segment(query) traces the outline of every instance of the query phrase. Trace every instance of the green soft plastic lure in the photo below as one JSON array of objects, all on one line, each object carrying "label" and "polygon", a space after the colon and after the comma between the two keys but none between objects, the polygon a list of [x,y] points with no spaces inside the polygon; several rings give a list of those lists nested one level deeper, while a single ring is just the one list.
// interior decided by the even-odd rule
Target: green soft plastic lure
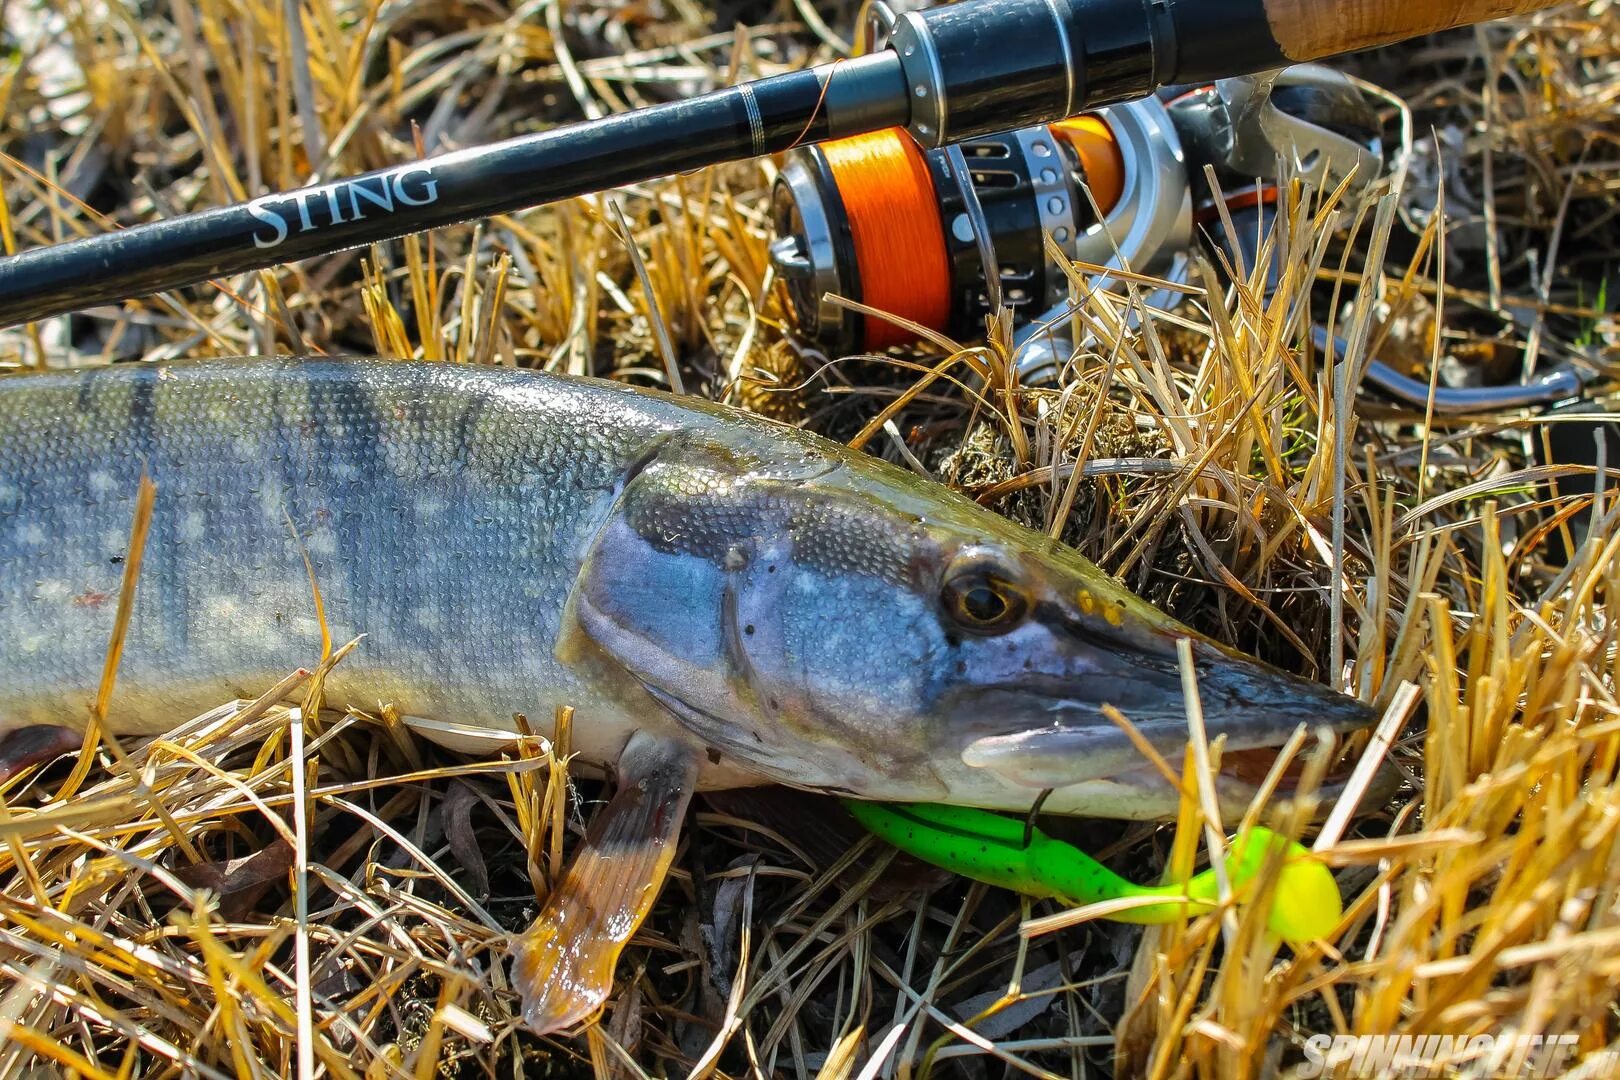
[{"label": "green soft plastic lure", "polygon": [[[1121,898],[1163,898],[1165,902],[1130,908],[1107,917],[1123,922],[1155,924],[1213,909],[1218,901],[1218,885],[1212,869],[1183,882],[1148,887],[1129,882],[1078,849],[1010,817],[981,810],[933,804],[847,801],[845,805],[865,828],[896,847],[927,862],[974,879],[1039,898],[1052,898],[1077,906]],[[1287,845],[1268,918],[1268,928],[1286,942],[1300,943],[1322,939],[1337,925],[1342,913],[1342,899],[1329,868],[1309,858],[1306,849],[1265,828],[1256,827],[1232,839],[1225,864],[1231,888],[1240,896],[1261,870],[1273,845]]]}]

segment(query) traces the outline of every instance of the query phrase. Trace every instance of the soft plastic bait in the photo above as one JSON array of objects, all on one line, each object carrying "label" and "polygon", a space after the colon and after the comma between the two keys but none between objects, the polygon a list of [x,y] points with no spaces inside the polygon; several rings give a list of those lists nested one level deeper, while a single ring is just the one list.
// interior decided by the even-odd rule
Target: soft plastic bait
[{"label": "soft plastic bait", "polygon": [[[1010,817],[982,810],[933,804],[847,801],[846,808],[872,833],[917,858],[971,878],[1039,898],[1053,898],[1077,906],[1122,898],[1162,898],[1163,902],[1116,912],[1105,917],[1126,923],[1157,924],[1214,909],[1218,902],[1218,884],[1213,870],[1204,871],[1183,882],[1148,887],[1130,882],[1078,849]],[[1258,825],[1231,840],[1225,865],[1231,888],[1240,899],[1252,888],[1274,845],[1287,845],[1267,921],[1269,929],[1286,942],[1303,943],[1324,938],[1335,928],[1342,913],[1342,897],[1328,867],[1310,859],[1306,848]]]}]

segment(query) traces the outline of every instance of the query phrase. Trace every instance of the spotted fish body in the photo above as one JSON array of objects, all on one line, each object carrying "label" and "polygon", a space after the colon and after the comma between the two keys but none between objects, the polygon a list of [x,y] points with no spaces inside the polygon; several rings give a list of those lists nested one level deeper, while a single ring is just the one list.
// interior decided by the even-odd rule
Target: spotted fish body
[{"label": "spotted fish body", "polygon": [[310,571],[334,642],[365,636],[332,675],[331,698],[369,710],[387,703],[404,713],[491,732],[514,732],[514,712],[548,725],[554,705],[570,703],[592,719],[578,731],[587,748],[606,757],[632,724],[657,722],[657,709],[627,717],[620,699],[553,655],[563,609],[584,549],[608,510],[617,481],[653,438],[703,414],[606,384],[519,377],[498,370],[444,365],[292,360],[107,369],[0,380],[0,724],[85,722],[110,640],[142,472],[157,484],[157,497],[110,720],[130,732],[158,732],[233,696],[255,696],[293,670],[321,659],[321,635]]},{"label": "spotted fish body", "polygon": [[1230,654],[1144,605],[1070,551],[907,472],[788,427],[685,398],[526,372],[418,362],[263,359],[112,368],[0,378],[0,732],[39,723],[83,727],[107,656],[142,472],[158,489],[109,722],[118,731],[156,733],[235,696],[253,696],[321,655],[316,593],[334,643],[362,637],[328,682],[329,700],[370,712],[388,704],[448,744],[473,749],[511,738],[519,712],[544,731],[557,705],[576,708],[575,745],[587,758],[612,762],[635,731],[688,746],[708,785],[763,779],[875,797],[1023,808],[1041,788],[1058,788],[1049,807],[1139,818],[1173,812],[1176,797],[1100,708],[1112,703],[1168,754],[1186,739],[1174,640],[1195,637],[1207,723],[1234,748],[1278,746],[1301,720],[1354,728],[1368,719],[1358,703]]}]

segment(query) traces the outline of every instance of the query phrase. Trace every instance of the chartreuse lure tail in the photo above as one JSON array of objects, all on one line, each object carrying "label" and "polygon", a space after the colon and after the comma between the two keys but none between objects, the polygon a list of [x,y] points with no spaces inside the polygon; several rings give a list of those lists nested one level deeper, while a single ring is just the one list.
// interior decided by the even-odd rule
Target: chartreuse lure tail
[{"label": "chartreuse lure tail", "polygon": [[[1109,916],[1117,921],[1154,924],[1214,908],[1219,889],[1213,870],[1200,873],[1185,882],[1146,887],[1129,882],[1073,846],[1026,827],[1023,821],[981,810],[932,804],[888,804],[849,800],[844,804],[863,826],[891,844],[927,862],[974,879],[1039,898],[1054,898],[1076,906],[1112,899],[1163,897],[1166,902],[1128,909]],[[1336,883],[1327,867],[1306,857],[1306,849],[1267,829],[1256,827],[1232,840],[1225,862],[1230,885],[1239,896],[1261,870],[1273,845],[1287,845],[1268,920],[1268,927],[1286,942],[1305,942],[1325,937],[1339,921],[1343,906]]]}]

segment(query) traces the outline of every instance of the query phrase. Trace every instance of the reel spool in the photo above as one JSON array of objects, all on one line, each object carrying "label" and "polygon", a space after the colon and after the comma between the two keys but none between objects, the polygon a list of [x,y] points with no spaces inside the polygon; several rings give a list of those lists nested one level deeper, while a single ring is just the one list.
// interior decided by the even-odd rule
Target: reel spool
[{"label": "reel spool", "polygon": [[1192,235],[1190,190],[1179,138],[1161,101],[1148,99],[1113,106],[1071,120],[974,138],[952,149],[924,150],[900,128],[794,150],[781,170],[773,196],[772,262],[788,289],[802,332],[829,351],[846,353],[907,344],[915,335],[887,320],[864,315],[823,299],[831,293],[962,339],[979,338],[992,307],[987,264],[1003,303],[1023,323],[1068,297],[1068,278],[1047,256],[1043,239],[1048,234],[1069,259],[1145,272],[1180,281]]}]

